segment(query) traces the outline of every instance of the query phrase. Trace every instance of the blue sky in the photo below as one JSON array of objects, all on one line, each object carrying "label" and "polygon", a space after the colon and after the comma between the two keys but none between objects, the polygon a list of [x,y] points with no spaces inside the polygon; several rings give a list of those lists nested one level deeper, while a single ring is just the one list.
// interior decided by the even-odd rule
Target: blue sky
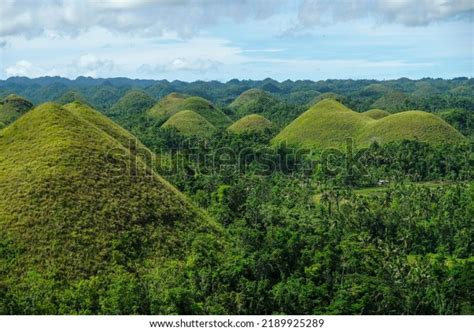
[{"label": "blue sky", "polygon": [[47,75],[56,75],[72,78],[82,75],[96,77],[126,77],[193,81],[197,80],[262,79],[270,77],[281,81],[287,79],[351,79],[371,78],[375,79],[474,76],[474,0],[373,0],[343,1],[317,0],[190,1],[186,0],[25,0],[21,1],[3,0],[0,4],[0,79],[15,76],[37,77]]}]

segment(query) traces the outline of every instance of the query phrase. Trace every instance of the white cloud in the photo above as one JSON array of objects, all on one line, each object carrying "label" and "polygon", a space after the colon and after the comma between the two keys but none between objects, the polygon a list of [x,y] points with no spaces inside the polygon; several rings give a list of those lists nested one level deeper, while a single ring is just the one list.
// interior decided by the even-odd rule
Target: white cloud
[{"label": "white cloud", "polygon": [[87,54],[80,56],[76,63],[71,66],[73,71],[74,71],[73,76],[87,76],[94,77],[105,76],[111,73],[114,69],[115,65],[113,61],[108,59],[101,59],[94,55],[90,54]]},{"label": "white cloud", "polygon": [[31,72],[33,65],[29,62],[25,60],[20,60],[22,61],[18,61],[15,65],[7,67],[5,70],[7,76],[29,76]]},{"label": "white cloud", "polygon": [[154,65],[146,64],[139,67],[138,71],[149,74],[155,74],[167,72],[184,71],[201,72],[205,72],[209,71],[216,70],[221,63],[213,60],[200,58],[194,59],[180,58],[176,58],[171,61],[160,65]]},{"label": "white cloud", "polygon": [[104,0],[46,0],[42,1],[28,0],[1,0],[0,5],[0,36],[11,36],[20,35],[28,37],[33,37],[51,32],[61,35],[76,35],[93,27],[103,27],[112,31],[142,34],[152,36],[158,36],[170,33],[183,37],[190,37],[200,30],[227,19],[240,22],[250,19],[266,19],[274,13],[285,0],[269,0],[235,1],[231,2],[215,0],[200,1],[186,0]]},{"label": "white cloud", "polygon": [[298,18],[299,24],[303,27],[310,27],[316,25],[325,25],[334,23],[367,18],[371,18],[380,23],[394,23],[410,26],[427,25],[433,22],[449,19],[462,18],[467,18],[472,19],[474,11],[474,2],[471,0],[419,0],[415,1],[409,0],[367,0],[349,1],[319,0],[304,0],[301,4],[299,9]]}]

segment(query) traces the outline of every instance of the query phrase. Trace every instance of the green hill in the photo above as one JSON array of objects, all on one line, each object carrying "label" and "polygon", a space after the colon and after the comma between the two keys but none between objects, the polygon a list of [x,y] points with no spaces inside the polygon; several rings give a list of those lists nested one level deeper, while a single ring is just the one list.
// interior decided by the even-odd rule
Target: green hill
[{"label": "green hill", "polygon": [[382,96],[374,102],[371,106],[371,108],[381,109],[390,112],[396,112],[409,109],[410,107],[411,100],[408,96],[401,92],[395,91],[390,91]]},{"label": "green hill", "polygon": [[391,115],[388,112],[380,109],[372,109],[365,112],[363,112],[363,114],[373,119],[380,119],[382,118]]},{"label": "green hill", "polygon": [[436,116],[428,113],[417,111],[409,111],[384,117],[378,120],[373,119],[362,113],[355,112],[334,100],[326,99],[317,104],[301,115],[277,135],[272,141],[275,144],[286,141],[290,145],[321,149],[332,147],[340,147],[344,145],[347,138],[352,138],[358,147],[368,146],[374,140],[384,143],[396,140],[414,139],[433,144],[462,142],[465,138],[451,126]]},{"label": "green hill", "polygon": [[[218,245],[215,234],[219,232],[219,227],[186,199],[183,195],[145,164],[146,151],[131,151],[122,145],[131,135],[106,118],[90,108],[76,103],[64,107],[48,102],[34,109],[0,132],[0,241],[1,309],[3,314],[12,310],[26,314],[109,313],[143,313],[141,298],[136,280],[140,279],[157,298],[173,286],[173,280],[180,271],[186,258],[199,246],[191,244],[201,237],[205,237],[207,242]],[[169,299],[178,305],[179,298]],[[160,312],[159,306],[155,306],[154,311]]]},{"label": "green hill", "polygon": [[207,137],[211,135],[217,129],[203,117],[195,112],[191,110],[185,110],[177,113],[170,117],[162,126],[162,128],[174,128],[184,135],[188,136],[192,136]]},{"label": "green hill", "polygon": [[342,103],[344,101],[345,97],[339,94],[331,92],[327,92],[319,94],[315,97],[308,103],[308,107],[314,106],[316,104],[321,101],[325,99],[332,99]]},{"label": "green hill", "polygon": [[192,97],[177,93],[172,93],[163,98],[150,109],[149,109],[147,113],[149,117],[157,119],[159,121],[165,121],[178,112],[186,110],[191,110],[203,117],[209,122],[217,128],[224,128],[231,124],[231,120],[220,110],[214,105],[206,99],[199,97]]},{"label": "green hill", "polygon": [[375,140],[382,144],[392,141],[408,139],[420,141],[433,144],[457,143],[466,139],[455,129],[436,115],[421,111],[406,111],[391,115],[369,123],[362,130],[357,140],[360,145],[367,145]]},{"label": "green hill", "polygon": [[34,106],[31,102],[26,99],[16,95],[12,94],[6,97],[0,101],[0,121],[4,126],[11,123],[24,114],[30,110]]},{"label": "green hill", "polygon": [[264,91],[259,89],[254,88],[248,90],[244,92],[232,102],[229,106],[230,109],[239,115],[243,116],[255,113],[259,114],[271,112],[271,109],[279,103],[278,100],[268,93]]},{"label": "green hill", "polygon": [[94,93],[92,94],[91,99],[92,103],[101,109],[105,110],[111,108],[120,98],[120,91],[115,87],[107,85],[103,85],[94,89]]},{"label": "green hill", "polygon": [[271,128],[273,125],[271,121],[260,115],[256,114],[252,114],[244,117],[232,124],[228,129],[231,132],[235,133],[239,133],[251,131],[260,131],[266,128]]},{"label": "green hill", "polygon": [[84,104],[89,104],[89,103],[84,96],[79,93],[78,91],[71,90],[63,94],[58,98],[54,101],[60,105],[64,105],[75,101],[80,102]]},{"label": "green hill", "polygon": [[155,99],[145,92],[137,89],[133,89],[129,91],[114,104],[110,109],[109,113],[113,115],[125,116],[128,115],[144,113],[149,109],[156,103]]}]

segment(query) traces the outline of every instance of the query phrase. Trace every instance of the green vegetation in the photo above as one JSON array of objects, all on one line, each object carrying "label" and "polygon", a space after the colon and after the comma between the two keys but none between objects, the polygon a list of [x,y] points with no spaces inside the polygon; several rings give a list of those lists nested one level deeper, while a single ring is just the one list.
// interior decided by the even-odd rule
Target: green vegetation
[{"label": "green vegetation", "polygon": [[323,100],[326,99],[332,99],[341,103],[343,103],[345,98],[342,96],[336,93],[330,92],[326,92],[317,96],[311,100],[308,104],[309,107],[311,107]]},{"label": "green vegetation", "polygon": [[390,115],[390,113],[380,109],[372,109],[362,113],[365,115],[373,119],[377,120]]},{"label": "green vegetation", "polygon": [[0,101],[0,122],[3,126],[8,125],[27,112],[33,107],[33,104],[29,101],[19,96],[11,94],[6,97]]},{"label": "green vegetation", "polygon": [[129,91],[114,104],[110,109],[109,113],[114,116],[118,116],[120,117],[143,113],[145,112],[153,106],[155,102],[154,98],[149,95],[145,92],[140,90],[135,89]]},{"label": "green vegetation", "polygon": [[[33,100],[54,100],[75,91],[91,102],[87,105],[76,100],[63,106],[51,103],[40,105],[0,130],[0,314],[446,314],[474,314],[474,230],[471,217],[474,213],[473,140],[472,116],[474,103],[471,92],[474,80],[462,77],[453,79],[391,80],[262,81],[196,82],[141,80],[43,77],[38,79],[14,78],[0,82],[1,96],[17,93]],[[250,88],[277,101],[256,114],[239,120],[232,127],[260,127],[270,119],[275,127],[232,133],[229,120],[218,129],[203,115],[216,109],[238,120],[237,112],[226,106]],[[400,105],[394,99],[388,116],[370,106],[384,96],[396,93],[409,98]],[[309,109],[306,105],[317,96],[335,96],[342,101],[324,99]],[[281,135],[289,136],[299,148],[276,142]],[[151,106],[156,105],[158,115],[149,116]],[[168,95],[156,104],[148,94],[157,98]],[[275,131],[287,126],[276,138]],[[112,117],[94,111],[93,106]],[[195,108],[181,108],[185,103]]]},{"label": "green vegetation", "polygon": [[420,111],[406,111],[385,117],[379,120],[370,122],[365,126],[357,138],[361,145],[366,146],[373,141],[381,143],[386,143],[392,141],[408,139],[421,141],[433,144],[440,144],[459,143],[466,140],[462,135],[451,126],[438,117],[432,114]]},{"label": "green vegetation", "polygon": [[225,114],[210,102],[200,97],[192,97],[177,93],[172,93],[162,99],[150,109],[147,113],[148,116],[159,121],[165,121],[179,112],[186,110],[191,110],[203,117],[214,126],[217,128],[223,128],[229,125],[231,121]]},{"label": "green vegetation", "polygon": [[459,108],[450,109],[444,110],[436,114],[450,124],[459,131],[466,136],[474,136],[474,112],[464,109]]},{"label": "green vegetation", "polygon": [[464,137],[452,127],[437,116],[422,111],[409,111],[391,115],[375,120],[361,113],[356,113],[333,99],[325,99],[308,110],[280,132],[273,140],[274,144],[285,142],[290,145],[320,149],[345,146],[348,138],[352,139],[357,147],[366,147],[374,141],[381,143],[407,139],[414,139],[433,144],[450,143],[457,143],[465,141]]},{"label": "green vegetation", "polygon": [[211,135],[217,129],[203,117],[195,112],[190,110],[185,110],[177,113],[170,117],[162,126],[162,128],[173,128],[177,130],[180,134],[187,136],[192,136],[207,137]]},{"label": "green vegetation", "polygon": [[396,112],[404,110],[410,109],[411,105],[411,101],[409,97],[403,93],[398,91],[389,91],[382,96],[374,102],[371,106],[371,108],[381,109],[390,112]]},{"label": "green vegetation", "polygon": [[81,95],[79,91],[77,91],[72,90],[65,93],[55,100],[55,102],[61,105],[64,105],[73,102],[79,102],[85,104],[89,104],[85,97]]},{"label": "green vegetation", "polygon": [[259,89],[254,88],[248,90],[244,92],[233,101],[228,107],[240,116],[248,115],[253,113],[260,114],[265,114],[278,104],[278,100],[268,93],[264,91]]},{"label": "green vegetation", "polygon": [[1,132],[0,147],[0,184],[1,270],[2,294],[0,303],[1,313],[51,314],[64,313],[136,313],[150,311],[151,302],[138,300],[143,287],[136,281],[152,277],[147,290],[155,312],[170,313],[163,305],[175,282],[184,279],[165,279],[171,275],[177,277],[188,262],[199,266],[195,250],[201,248],[197,242],[201,237],[217,247],[221,244],[215,236],[221,230],[180,193],[145,164],[140,153],[134,154],[121,143],[131,136],[110,121],[89,108],[75,103],[64,108],[49,102],[38,107]]},{"label": "green vegetation", "polygon": [[251,131],[259,131],[264,130],[268,128],[272,128],[273,126],[272,122],[260,115],[256,114],[252,114],[244,117],[240,119],[231,125],[228,129],[231,132],[239,134],[239,133]]}]

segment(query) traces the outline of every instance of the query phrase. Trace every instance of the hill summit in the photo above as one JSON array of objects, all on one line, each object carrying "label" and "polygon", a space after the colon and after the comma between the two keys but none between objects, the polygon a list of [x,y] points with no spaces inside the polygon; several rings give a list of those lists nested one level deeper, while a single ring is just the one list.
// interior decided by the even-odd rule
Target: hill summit
[{"label": "hill summit", "polygon": [[255,131],[260,131],[273,126],[272,122],[260,115],[256,114],[250,114],[240,119],[230,126],[228,129],[231,132],[239,134],[239,133]]},{"label": "hill summit", "polygon": [[[153,171],[146,159],[149,152],[138,143],[133,150],[126,145],[133,136],[104,116],[87,106],[76,102],[62,107],[58,104],[48,103],[40,105],[0,132],[0,246],[2,251],[0,272],[2,276],[2,297],[11,298],[8,304],[25,313],[55,314],[60,313],[115,313],[119,304],[125,305],[119,310],[131,313],[143,312],[140,302],[120,303],[122,285],[133,289],[133,279],[151,277],[159,287],[154,287],[157,297],[163,296],[159,292],[171,285],[161,278],[178,273],[181,264],[174,261],[184,261],[193,248],[192,242],[203,235],[209,243],[214,240],[219,228],[170,184]],[[101,302],[101,293],[108,298],[112,295],[110,291],[117,291],[117,302]],[[7,309],[1,302],[0,309]]]},{"label": "hill summit", "polygon": [[223,128],[231,124],[231,120],[219,109],[209,101],[203,98],[176,93],[171,93],[157,102],[152,108],[147,111],[148,116],[159,121],[165,121],[179,112],[186,110],[190,110],[201,116],[214,126],[217,128]]},{"label": "hill summit", "polygon": [[33,104],[28,100],[22,97],[12,94],[11,94],[0,101],[0,127],[8,125],[27,112],[32,108],[33,108]]},{"label": "hill summit", "polygon": [[313,148],[341,147],[349,137],[354,141],[357,147],[369,146],[371,142],[387,143],[396,140],[413,139],[432,144],[454,143],[466,140],[459,132],[440,118],[432,114],[419,111],[406,111],[378,119],[374,119],[362,113],[355,112],[333,99],[324,99],[305,112],[286,127],[273,139],[273,143],[286,142],[291,145]]},{"label": "hill summit", "polygon": [[186,136],[193,136],[206,137],[211,135],[217,129],[203,117],[195,112],[191,110],[185,110],[177,113],[170,117],[162,126],[164,128],[174,128],[182,134]]},{"label": "hill summit", "polygon": [[249,115],[250,114],[255,113],[259,114],[268,112],[269,111],[278,104],[278,100],[268,93],[260,89],[253,88],[244,92],[233,101],[229,106],[229,108],[241,116]]}]

